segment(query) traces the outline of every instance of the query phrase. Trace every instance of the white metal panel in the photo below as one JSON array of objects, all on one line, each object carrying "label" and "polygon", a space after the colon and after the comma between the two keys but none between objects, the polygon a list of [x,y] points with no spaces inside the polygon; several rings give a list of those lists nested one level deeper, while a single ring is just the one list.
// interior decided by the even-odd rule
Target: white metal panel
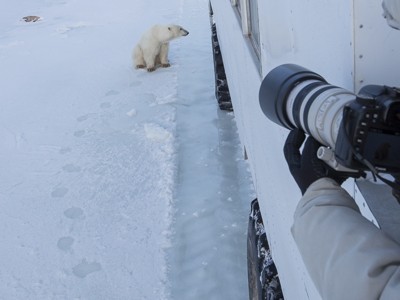
[{"label": "white metal panel", "polygon": [[245,144],[248,153],[251,169],[263,215],[273,256],[279,272],[286,299],[318,299],[318,294],[309,279],[303,263],[290,232],[295,207],[300,197],[297,187],[289,173],[282,154],[283,145],[287,131],[271,123],[262,113],[259,104],[258,95],[261,79],[250,41],[243,38],[238,17],[228,1],[217,0],[212,2],[219,40],[226,70],[231,95],[235,111],[235,116],[242,142]]},{"label": "white metal panel", "polygon": [[323,1],[319,0],[299,1],[282,0],[278,1],[259,1],[261,41],[262,40],[263,71],[264,75],[275,66],[286,63],[295,63],[319,73],[331,83],[348,89],[353,90],[353,8],[352,1],[342,0],[337,1],[327,0]]},{"label": "white metal panel", "polygon": [[355,6],[355,75],[356,91],[366,84],[379,84],[391,86],[400,86],[400,30],[396,30],[388,26],[385,19],[382,16],[383,11],[381,5],[382,1],[372,0],[354,0]]}]

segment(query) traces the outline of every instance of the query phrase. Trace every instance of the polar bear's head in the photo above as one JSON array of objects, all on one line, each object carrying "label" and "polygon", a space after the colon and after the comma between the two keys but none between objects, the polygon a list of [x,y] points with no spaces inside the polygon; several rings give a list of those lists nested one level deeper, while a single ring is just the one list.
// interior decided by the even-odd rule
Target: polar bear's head
[{"label": "polar bear's head", "polygon": [[153,34],[155,34],[160,42],[168,42],[174,39],[179,37],[188,35],[190,33],[179,25],[172,24],[168,24],[170,25],[157,25],[153,27]]},{"label": "polar bear's head", "polygon": [[170,24],[172,25],[168,25],[168,29],[172,34],[174,37],[174,38],[188,35],[190,33],[179,25]]}]

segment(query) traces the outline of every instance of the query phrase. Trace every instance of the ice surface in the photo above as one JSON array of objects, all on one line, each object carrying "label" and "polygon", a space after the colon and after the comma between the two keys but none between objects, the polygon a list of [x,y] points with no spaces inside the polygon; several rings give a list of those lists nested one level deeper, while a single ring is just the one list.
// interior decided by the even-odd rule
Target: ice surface
[{"label": "ice surface", "polygon": [[[145,1],[117,0],[113,1],[35,0],[22,0],[7,4],[7,11],[0,19],[0,186],[0,289],[1,299],[194,299],[242,299],[247,294],[246,285],[245,236],[248,206],[252,193],[245,164],[242,160],[233,115],[219,112],[213,96],[213,79],[208,18],[208,1],[151,0]],[[145,29],[156,23],[180,23],[191,32],[189,36],[171,43],[170,55],[171,67],[150,73],[131,68],[131,50]],[[41,16],[40,21],[27,23],[20,20],[27,15]],[[149,19],[148,7],[152,7]]]}]

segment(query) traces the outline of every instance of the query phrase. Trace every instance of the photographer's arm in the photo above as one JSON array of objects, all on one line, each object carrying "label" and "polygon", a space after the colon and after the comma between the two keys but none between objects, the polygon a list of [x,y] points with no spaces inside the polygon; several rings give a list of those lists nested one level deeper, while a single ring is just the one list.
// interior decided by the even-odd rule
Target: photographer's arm
[{"label": "photographer's arm", "polygon": [[299,203],[294,218],[294,224],[292,228],[292,232],[308,271],[323,299],[398,299],[400,288],[400,246],[393,241],[360,214],[354,200],[334,180],[327,178],[322,178],[311,184]]}]

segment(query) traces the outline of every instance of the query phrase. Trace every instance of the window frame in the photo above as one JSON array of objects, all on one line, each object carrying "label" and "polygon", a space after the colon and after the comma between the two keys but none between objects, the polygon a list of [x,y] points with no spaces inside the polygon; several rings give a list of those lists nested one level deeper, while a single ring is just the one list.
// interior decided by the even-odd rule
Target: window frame
[{"label": "window frame", "polygon": [[241,16],[241,5],[242,7],[241,2],[243,0],[230,0],[232,6],[235,7],[236,10],[239,15],[240,18]]},{"label": "window frame", "polygon": [[241,24],[242,34],[247,37],[248,37],[256,54],[258,60],[260,60],[261,46],[259,24],[258,4],[258,0],[230,0],[232,6],[234,7],[238,14],[239,20]]},{"label": "window frame", "polygon": [[260,57],[261,47],[260,34],[259,19],[258,0],[246,0],[248,7],[248,35],[250,39],[258,57],[259,59]]}]

